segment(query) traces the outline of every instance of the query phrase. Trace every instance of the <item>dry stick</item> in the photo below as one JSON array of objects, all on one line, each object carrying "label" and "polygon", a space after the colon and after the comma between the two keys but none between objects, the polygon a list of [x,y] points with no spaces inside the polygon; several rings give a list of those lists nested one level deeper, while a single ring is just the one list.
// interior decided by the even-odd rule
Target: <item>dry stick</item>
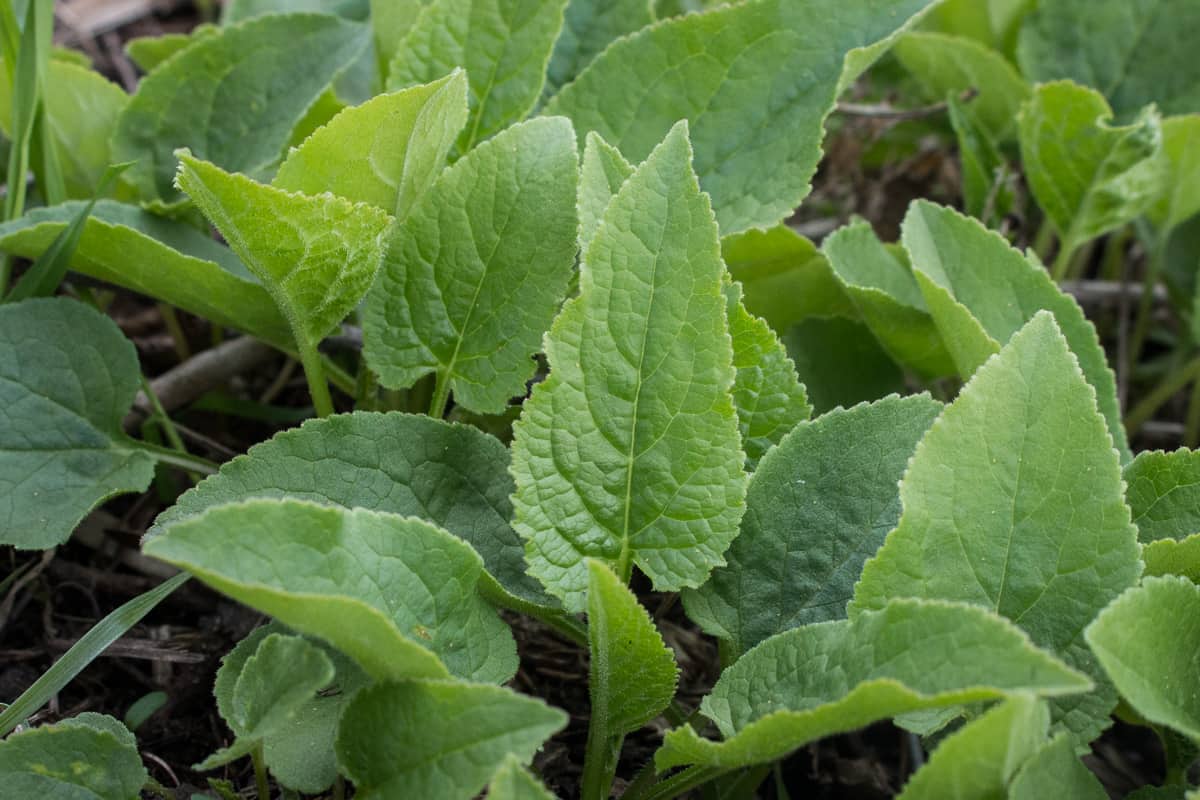
[{"label": "dry stick", "polygon": [[[848,115],[868,118],[901,121],[925,118],[943,113],[948,109],[948,104],[945,100],[925,107],[910,109],[898,109],[886,104],[870,105],[841,102],[837,104],[836,109],[839,113]],[[959,94],[959,102],[967,102],[974,98],[978,93],[976,89],[970,88]]]}]

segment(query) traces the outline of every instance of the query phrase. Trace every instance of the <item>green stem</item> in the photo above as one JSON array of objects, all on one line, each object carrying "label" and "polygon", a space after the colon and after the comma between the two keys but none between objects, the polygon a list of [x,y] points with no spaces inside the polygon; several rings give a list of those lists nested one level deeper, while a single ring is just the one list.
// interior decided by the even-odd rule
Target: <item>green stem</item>
[{"label": "green stem", "polygon": [[589,725],[581,787],[581,800],[608,800],[610,794],[621,747],[624,736],[610,737],[607,732],[607,715],[596,711],[593,706],[593,713]]},{"label": "green stem", "polygon": [[579,620],[563,611],[535,604],[517,597],[504,590],[489,574],[479,581],[477,588],[483,598],[493,605],[532,617],[552,628],[573,643],[583,647],[589,647],[587,630]]},{"label": "green stem", "polygon": [[440,419],[444,418],[445,413],[449,398],[450,390],[450,382],[448,376],[444,373],[439,371],[436,376],[436,383],[434,392],[430,404],[428,415],[436,419]]},{"label": "green stem", "polygon": [[636,794],[627,791],[623,796],[622,800],[671,800],[701,785],[732,771],[728,768],[693,765],[660,782]]},{"label": "green stem", "polygon": [[298,344],[298,353],[308,384],[315,411],[319,417],[326,417],[335,413],[321,357],[315,346],[307,344]]},{"label": "green stem", "polygon": [[1155,238],[1142,287],[1142,292],[1138,306],[1135,325],[1131,336],[1128,355],[1129,359],[1128,366],[1130,370],[1138,363],[1149,329],[1152,314],[1154,290],[1157,285],[1165,258],[1167,237],[1161,235]]},{"label": "green stem", "polygon": [[186,453],[182,453],[143,441],[127,439],[125,444],[136,449],[145,451],[161,463],[206,475],[212,475],[218,473],[219,465],[206,459]]},{"label": "green stem", "polygon": [[251,756],[255,774],[258,800],[269,800],[270,796],[270,790],[268,777],[263,754],[263,746],[260,741],[251,753]]},{"label": "green stem", "polygon": [[173,449],[178,452],[187,455],[187,450],[174,424],[166,412],[150,383],[144,374],[139,374],[143,390],[151,405],[156,421]]},{"label": "green stem", "polygon": [[1032,244],[1033,249],[1043,263],[1047,260],[1047,256],[1053,239],[1053,226],[1048,218],[1044,218],[1042,222],[1035,234]]},{"label": "green stem", "polygon": [[1052,266],[1051,274],[1056,283],[1061,283],[1067,276],[1070,269],[1073,257],[1077,248],[1074,242],[1071,238],[1065,237],[1060,240],[1060,247]]},{"label": "green stem", "polygon": [[1163,381],[1146,396],[1127,414],[1125,424],[1128,435],[1132,437],[1156,412],[1182,388],[1200,377],[1200,357],[1195,357],[1181,369],[1167,375]]},{"label": "green stem", "polygon": [[345,780],[341,775],[337,775],[334,782],[332,800],[345,800],[345,793],[346,789]]}]

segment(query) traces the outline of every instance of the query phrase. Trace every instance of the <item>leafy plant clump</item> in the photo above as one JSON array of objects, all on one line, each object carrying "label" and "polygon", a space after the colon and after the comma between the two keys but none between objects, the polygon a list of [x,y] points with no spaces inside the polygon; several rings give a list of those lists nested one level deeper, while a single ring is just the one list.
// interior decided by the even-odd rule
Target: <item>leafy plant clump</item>
[{"label": "leafy plant clump", "polygon": [[[0,120],[11,152],[0,247],[0,542],[10,548],[7,597],[24,587],[28,553],[65,545],[102,503],[153,488],[164,507],[140,538],[141,557],[179,574],[109,614],[0,714],[0,796],[115,800],[170,795],[140,756],[135,708],[124,721],[89,711],[50,722],[38,711],[98,655],[188,580],[201,583],[260,615],[261,623],[222,658],[211,694],[228,731],[192,772],[209,777],[208,797],[462,798],[786,798],[792,754],[820,740],[891,720],[920,758],[894,788],[902,798],[1105,798],[1104,786],[1081,758],[1119,717],[1163,739],[1165,785],[1139,789],[1137,798],[1191,796],[1200,738],[1200,456],[1188,449],[1136,452],[1143,426],[1182,390],[1199,383],[1200,77],[1188,48],[1200,35],[1190,0],[1142,4],[1103,0],[746,0],[728,5],[612,0],[405,0],[401,2],[229,2],[220,25],[128,43],[128,55],[146,74],[130,95],[51,43],[51,2],[0,3]],[[213,336],[265,342],[302,373],[311,407],[240,456],[210,462],[167,414],[113,311],[114,288],[204,320]],[[896,243],[855,219],[813,243],[788,226],[813,182],[840,100],[855,85],[935,103],[908,115],[959,151],[961,209],[918,198],[907,207]],[[571,717],[521,680],[529,629],[547,630],[587,659],[586,739],[562,746]],[[1078,302],[1080,280],[1117,274],[1126,299],[1114,357],[1107,328]],[[716,640],[719,664],[695,666],[661,618],[677,597],[690,630]],[[1200,439],[1200,391],[1194,390],[1182,436]],[[547,771],[547,742],[565,747],[569,770]],[[712,667],[698,707],[682,685]],[[1129,292],[1129,260],[1144,268],[1140,294]]]}]

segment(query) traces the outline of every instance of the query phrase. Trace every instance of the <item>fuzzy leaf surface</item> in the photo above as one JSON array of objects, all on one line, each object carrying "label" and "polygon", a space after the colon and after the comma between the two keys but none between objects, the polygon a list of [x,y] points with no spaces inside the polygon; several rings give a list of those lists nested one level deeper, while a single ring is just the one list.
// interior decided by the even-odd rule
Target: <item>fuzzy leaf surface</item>
[{"label": "fuzzy leaf surface", "polygon": [[581,167],[577,201],[579,220],[579,244],[582,252],[594,236],[602,218],[611,201],[634,170],[618,150],[607,142],[598,134],[591,132],[586,137]]},{"label": "fuzzy leaf surface", "polygon": [[0,305],[0,542],[23,549],[49,548],[64,542],[87,513],[103,501],[118,494],[145,490],[153,476],[154,458],[131,444],[122,431],[122,419],[130,408],[139,385],[139,368],[135,348],[108,317],[74,300],[46,298]]},{"label": "fuzzy leaf surface", "polygon": [[927,0],[862,0],[851,5],[828,0],[755,0],[667,20],[613,43],[547,105],[547,113],[570,116],[580,138],[595,130],[634,163],[642,161],[680,118],[687,118],[691,127],[696,172],[705,191],[710,194],[723,235],[776,224],[789,214],[810,190],[809,182],[820,157],[823,123],[847,77],[852,80],[888,42],[931,3]]},{"label": "fuzzy leaf surface", "polygon": [[86,712],[70,719],[17,733],[0,742],[0,781],[9,797],[29,797],[19,792],[27,786],[45,794],[35,795],[65,800],[127,800],[138,796],[149,776],[141,760],[133,735],[117,720],[97,713]]},{"label": "fuzzy leaf surface", "polygon": [[658,769],[687,764],[736,767],[772,761],[811,741],[837,733],[850,731],[904,712],[998,698],[1010,693],[1028,691],[1045,697],[1088,690],[1088,679],[1034,646],[1020,630],[986,610],[958,603],[900,600],[850,619],[805,626],[774,636],[753,649],[724,671],[700,710],[716,723],[726,741],[716,742],[700,738],[689,725],[671,731],[655,758]]},{"label": "fuzzy leaf surface", "polygon": [[546,92],[553,93],[570,82],[613,41],[649,25],[656,20],[652,0],[568,0],[565,8],[563,28],[555,43],[547,71]]},{"label": "fuzzy leaf surface", "polygon": [[527,770],[515,756],[510,755],[493,777],[489,784],[487,796],[489,800],[555,800],[554,796],[546,789],[542,783]]},{"label": "fuzzy leaf surface", "polygon": [[344,713],[336,742],[339,762],[364,800],[390,800],[394,798],[421,797],[466,800],[476,796],[499,766],[511,756],[526,765],[545,740],[566,725],[567,714],[538,700],[501,687],[433,681],[410,681],[372,686],[358,694]]},{"label": "fuzzy leaf surface", "polygon": [[686,123],[680,123],[622,187],[609,206],[582,263],[580,295],[566,304],[545,340],[551,375],[535,388],[514,428],[513,473],[516,482],[514,527],[525,540],[530,571],[571,610],[582,610],[588,578],[584,558],[597,558],[617,567],[618,576],[627,579],[635,563],[661,591],[702,584],[737,532],[745,489],[738,421],[729,393],[735,376],[727,324],[716,223],[692,171]]},{"label": "fuzzy leaf surface", "polygon": [[509,679],[518,667],[512,633],[475,590],[483,571],[482,559],[466,544],[445,531],[419,519],[359,509],[349,510],[294,500],[257,499],[216,507],[180,522],[144,544],[144,552],[188,570],[218,590],[283,622],[297,631],[317,636],[348,654],[377,680],[450,676],[500,683]]},{"label": "fuzzy leaf surface", "polygon": [[1069,798],[1073,800],[1107,800],[1108,794],[1097,778],[1075,753],[1075,748],[1069,736],[1060,734],[1039,749],[1023,764],[1009,785],[1008,800],[1041,800],[1054,797]]},{"label": "fuzzy leaf surface", "polygon": [[846,410],[837,409],[810,422],[802,423],[763,459],[749,483],[741,531],[726,554],[727,567],[718,568],[701,588],[683,593],[684,608],[706,632],[728,641],[733,655],[740,655],[772,635],[810,623],[842,619],[865,560],[876,552],[901,515],[897,486],[912,452],[943,406],[926,395],[901,398],[896,396]]},{"label": "fuzzy leaf surface", "polygon": [[577,246],[576,191],[578,164],[570,122],[561,118],[541,118],[510,127],[448,168],[416,205],[407,220],[392,232],[380,276],[368,298],[364,326],[365,354],[385,386],[406,389],[423,376],[436,371],[440,385],[451,386],[456,403],[479,413],[502,413],[511,397],[523,395],[536,366],[532,357],[559,308],[572,273]]},{"label": "fuzzy leaf surface", "polygon": [[1055,705],[1056,720],[1083,744],[1105,728],[1116,697],[1082,640],[1082,631],[1106,604],[1135,582],[1141,571],[1136,534],[1123,498],[1119,463],[1092,393],[1051,313],[1042,311],[977,372],[922,439],[900,485],[902,518],[875,557],[866,563],[849,612],[880,608],[895,597],[920,597],[976,603],[1018,623],[1033,641],[1100,682],[1096,692]]},{"label": "fuzzy leaf surface", "polygon": [[1179,540],[1200,532],[1200,451],[1192,451],[1185,448],[1171,452],[1144,451],[1125,467],[1126,497],[1140,541],[1144,544],[1166,539]]}]

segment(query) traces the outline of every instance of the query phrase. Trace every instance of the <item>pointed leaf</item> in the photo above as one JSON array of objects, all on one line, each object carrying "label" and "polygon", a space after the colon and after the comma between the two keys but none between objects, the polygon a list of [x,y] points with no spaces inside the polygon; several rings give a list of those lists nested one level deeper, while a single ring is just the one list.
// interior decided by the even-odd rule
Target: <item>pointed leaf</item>
[{"label": "pointed leaf", "polygon": [[216,507],[176,524],[143,545],[144,552],[188,570],[218,590],[283,622],[297,631],[318,636],[351,656],[376,679],[455,676],[500,683],[511,678],[518,664],[511,632],[475,591],[483,569],[482,559],[467,545],[438,527],[414,518],[368,511],[325,507],[302,501],[258,499]]},{"label": "pointed leaf", "polygon": [[566,725],[567,715],[536,700],[500,687],[432,681],[412,681],[374,686],[359,692],[344,714],[336,743],[340,764],[357,789],[356,797],[372,800],[407,797],[471,800],[510,754],[526,765],[545,739]]},{"label": "pointed leaf", "polygon": [[481,555],[488,570],[507,591],[527,601],[545,605],[553,603],[534,579],[525,574],[524,544],[510,526],[512,481],[508,474],[509,452],[500,441],[469,426],[446,423],[423,415],[357,412],[307,422],[250,448],[248,453],[223,464],[219,473],[202,481],[157,518],[148,535],[152,536],[211,507],[252,498],[300,499],[318,503],[419,517],[446,529],[471,545]]},{"label": "pointed leaf", "polygon": [[962,189],[964,209],[969,215],[977,218],[992,227],[999,227],[999,221],[1013,210],[1016,200],[1013,184],[1013,171],[999,147],[988,132],[979,126],[967,112],[965,104],[954,97],[947,97],[948,116],[956,137],[962,173]]},{"label": "pointed leaf", "polygon": [[[132,734],[113,718],[85,711],[77,717],[14,734],[0,742],[0,785],[5,795],[12,797],[41,796],[65,800],[127,800],[138,795],[149,777],[140,757]],[[19,787],[36,787],[40,795],[23,794]]]},{"label": "pointed leaf", "polygon": [[407,220],[393,230],[380,278],[368,297],[364,328],[366,357],[384,385],[404,389],[429,372],[437,372],[440,389],[452,388],[456,403],[480,413],[501,413],[511,397],[524,395],[536,365],[532,359],[565,294],[576,251],[577,218],[574,210],[578,164],[569,122],[560,118],[534,120],[509,128],[447,169],[418,203]]},{"label": "pointed leaf", "polygon": [[299,347],[314,346],[347,316],[370,286],[383,254],[384,240],[392,218],[375,208],[328,195],[313,197],[290,193],[258,183],[242,175],[228,173],[181,150],[178,186],[189,194],[251,271],[259,278],[289,322]]},{"label": "pointed leaf", "polygon": [[687,118],[692,126],[696,170],[702,186],[711,196],[723,234],[774,225],[790,214],[809,191],[809,182],[819,159],[824,117],[830,112],[841,88],[883,51],[874,44],[885,44],[930,4],[927,0],[863,0],[849,5],[830,0],[752,0],[748,2],[663,21],[613,43],[547,105],[546,112],[571,117],[581,138],[595,130],[635,164],[645,158],[678,119]]},{"label": "pointed leaf", "polygon": [[1047,798],[1070,798],[1074,800],[1107,800],[1108,795],[1096,776],[1082,763],[1069,736],[1061,734],[1042,747],[1022,765],[1010,785],[1008,795],[1009,800],[1043,800]]},{"label": "pointed leaf", "polygon": [[584,251],[594,235],[611,200],[634,170],[617,149],[610,145],[598,134],[591,132],[586,137],[578,191],[579,237],[580,250]]},{"label": "pointed leaf", "polygon": [[689,725],[671,731],[655,758],[658,770],[691,763],[723,767],[739,767],[776,760],[810,741],[853,730],[907,711],[992,699],[1023,690],[1047,697],[1088,690],[1089,680],[1034,646],[1020,630],[985,610],[956,603],[921,601],[894,601],[878,612],[865,612],[849,620],[804,626],[768,639],[725,670],[701,708],[727,739],[719,743],[701,739]]},{"label": "pointed leaf", "polygon": [[510,755],[492,778],[488,788],[487,800],[555,800],[554,796],[543,786],[539,780],[529,773],[515,756]]},{"label": "pointed leaf", "polygon": [[256,178],[268,178],[278,163],[293,129],[337,74],[357,57],[367,43],[366,27],[324,14],[268,15],[225,29],[192,45],[146,76],[119,118],[112,143],[114,161],[139,161],[128,177],[144,199],[174,202],[181,198],[173,183],[176,169],[175,150],[184,147],[227,170],[247,173]]},{"label": "pointed leaf", "polygon": [[457,140],[462,153],[528,115],[540,97],[551,52],[562,25],[564,0],[432,0],[419,14],[396,51],[389,68],[388,87],[392,89],[429,82],[460,66],[465,68],[470,84],[468,125]]},{"label": "pointed leaf", "polygon": [[1200,743],[1200,698],[1195,689],[1198,676],[1197,655],[1200,651],[1200,587],[1185,578],[1172,576],[1146,578],[1141,586],[1129,589],[1103,611],[1085,632],[1087,642],[1126,701],[1143,717],[1151,722],[1169,727]]},{"label": "pointed leaf", "polygon": [[897,485],[919,440],[941,410],[941,404],[923,395],[904,398],[893,396],[869,405],[835,411],[800,425],[763,459],[749,484],[741,530],[726,555],[728,566],[717,569],[701,588],[683,593],[685,608],[706,632],[727,640],[735,657],[771,636],[808,623],[842,619],[865,560],[874,554],[901,515]]},{"label": "pointed leaf", "polygon": [[583,262],[580,295],[567,303],[546,339],[550,377],[535,388],[514,428],[513,458],[515,527],[526,543],[530,571],[571,610],[582,610],[589,556],[613,564],[624,581],[635,563],[663,591],[701,584],[736,534],[745,488],[737,420],[729,394],[734,377],[715,221],[692,172],[686,124],[680,124],[626,182],[608,208]]},{"label": "pointed leaf", "polygon": [[[1118,461],[1091,391],[1050,312],[1038,312],[1001,352],[981,368],[932,427],[918,447],[901,483],[902,518],[875,557],[866,563],[849,612],[880,607],[895,597],[918,597],[965,601],[981,605],[1019,623],[1036,643],[1099,680],[1104,676],[1079,640],[1083,629],[1108,602],[1136,580],[1141,570],[1134,528],[1124,503]],[[1056,718],[1082,745],[1105,728],[1116,696],[1103,685],[1095,693],[1056,706]]]},{"label": "pointed leaf", "polygon": [[422,197],[444,167],[448,152],[466,121],[466,76],[460,69],[439,80],[393,93],[380,95],[359,106],[344,110],[289,153],[272,183],[276,188],[313,195],[328,191],[352,201],[371,204],[401,220],[407,216],[414,203]]},{"label": "pointed leaf", "polygon": [[153,476],[154,458],[127,439],[120,426],[139,386],[139,368],[134,347],[107,316],[72,300],[47,298],[0,305],[0,463],[0,543],[23,549],[48,548],[64,542],[84,516],[100,503],[118,494],[145,490]]},{"label": "pointed leaf", "polygon": [[1163,119],[1163,150],[1169,166],[1166,171],[1166,191],[1148,210],[1147,215],[1161,231],[1170,231],[1190,218],[1200,212],[1200,150],[1195,145],[1200,139],[1200,113]]}]

